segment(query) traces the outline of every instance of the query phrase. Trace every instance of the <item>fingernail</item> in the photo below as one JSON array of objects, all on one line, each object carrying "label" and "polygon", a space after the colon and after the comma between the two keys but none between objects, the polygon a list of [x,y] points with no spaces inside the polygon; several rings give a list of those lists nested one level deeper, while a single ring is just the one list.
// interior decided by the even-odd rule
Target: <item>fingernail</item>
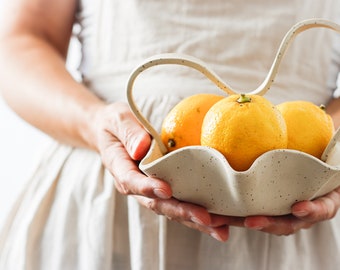
[{"label": "fingernail", "polygon": [[153,190],[154,193],[158,198],[163,199],[168,199],[172,196],[170,196],[165,192],[161,189],[157,189],[157,188]]},{"label": "fingernail", "polygon": [[255,226],[253,227],[248,227],[249,229],[256,230],[261,230],[265,228],[262,226]]},{"label": "fingernail", "polygon": [[135,137],[133,142],[130,142],[129,147],[130,145],[129,149],[131,153],[137,152],[135,151],[138,149],[140,142],[140,140],[138,136],[136,139]]},{"label": "fingernail", "polygon": [[217,233],[213,232],[209,234],[211,235],[210,236],[217,240],[221,242],[225,242],[224,241]]},{"label": "fingernail", "polygon": [[308,215],[308,213],[309,212],[305,211],[301,210],[303,211],[295,211],[292,213],[296,216],[300,217],[304,217]]},{"label": "fingernail", "polygon": [[261,230],[265,228],[267,224],[266,221],[267,220],[258,220],[255,222],[254,220],[250,219],[246,219],[244,223],[244,226],[249,229],[256,230]]},{"label": "fingernail", "polygon": [[192,218],[191,216],[191,221],[200,225],[206,225],[202,220],[198,218],[193,216]]}]

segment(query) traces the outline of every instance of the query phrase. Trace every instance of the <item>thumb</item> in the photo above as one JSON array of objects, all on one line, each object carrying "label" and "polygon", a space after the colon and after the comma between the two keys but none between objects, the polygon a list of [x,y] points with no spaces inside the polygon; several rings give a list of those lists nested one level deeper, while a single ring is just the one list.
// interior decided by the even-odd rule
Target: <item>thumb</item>
[{"label": "thumb", "polygon": [[139,160],[143,158],[146,154],[149,148],[150,148],[151,140],[150,136],[143,128],[142,131],[137,131],[134,137],[132,134],[130,140],[127,140],[125,146],[127,150],[127,151],[133,160]]},{"label": "thumb", "polygon": [[151,137],[135,117],[131,111],[127,104],[122,103],[118,103],[115,107],[116,112],[115,116],[111,120],[110,127],[110,131],[124,146],[126,150],[130,156],[133,160],[140,160],[145,156],[147,152],[150,147],[151,141]]}]

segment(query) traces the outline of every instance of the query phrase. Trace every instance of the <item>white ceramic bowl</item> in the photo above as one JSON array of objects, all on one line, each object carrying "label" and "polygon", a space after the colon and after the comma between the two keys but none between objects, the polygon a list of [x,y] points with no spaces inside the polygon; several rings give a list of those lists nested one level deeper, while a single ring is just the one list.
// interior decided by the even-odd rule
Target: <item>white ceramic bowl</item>
[{"label": "white ceramic bowl", "polygon": [[[242,172],[234,171],[222,154],[211,148],[199,146],[187,147],[166,154],[166,149],[162,142],[158,133],[143,116],[134,101],[132,94],[133,84],[138,75],[150,67],[165,64],[171,64],[184,65],[197,70],[203,74],[228,95],[239,93],[227,84],[211,70],[200,60],[187,55],[169,54],[155,55],[144,62],[133,71],[129,79],[127,87],[127,98],[131,108],[137,118],[154,138],[152,145],[147,155],[140,163],[140,168],[145,174],[165,180],[171,184],[174,197],[184,201],[190,202],[204,206],[212,213],[235,216],[262,215],[282,215],[290,213],[292,204],[299,201],[312,200],[329,192],[340,185],[340,156],[339,129],[334,135],[323,155],[322,160],[298,151],[288,150],[276,150],[265,153],[256,160],[249,170]],[[267,76],[259,87],[247,93],[253,94],[264,95],[270,88],[273,83],[283,56],[295,36],[306,30],[317,27],[322,27],[334,30],[340,33],[340,26],[331,21],[320,19],[310,19],[299,22],[290,29],[283,39]]]},{"label": "white ceramic bowl", "polygon": [[328,193],[340,185],[340,132],[337,131],[325,152],[326,162],[322,161],[310,155],[295,150],[276,150],[268,152],[259,157],[247,171],[239,172],[232,169],[223,155],[214,149],[201,146],[195,146],[185,147],[164,155],[160,151],[158,144],[154,141],[147,155],[140,163],[140,168],[145,174],[165,180],[172,186],[174,197],[180,200],[197,204],[206,207],[209,212],[226,215],[237,216],[262,215],[281,215],[290,213],[292,204],[299,201],[310,200]]}]

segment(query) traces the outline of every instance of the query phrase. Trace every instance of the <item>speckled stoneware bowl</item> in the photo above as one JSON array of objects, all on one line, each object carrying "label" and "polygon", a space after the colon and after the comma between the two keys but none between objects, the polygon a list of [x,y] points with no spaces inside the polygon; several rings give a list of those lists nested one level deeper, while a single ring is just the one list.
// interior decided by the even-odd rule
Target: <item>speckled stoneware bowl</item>
[{"label": "speckled stoneware bowl", "polygon": [[[340,185],[340,130],[336,132],[333,137],[320,160],[310,155],[298,151],[281,149],[268,152],[259,157],[247,171],[240,172],[233,170],[223,155],[215,149],[201,146],[188,146],[167,154],[159,135],[140,112],[133,99],[132,90],[134,81],[141,72],[150,67],[163,64],[175,64],[189,66],[201,72],[221,89],[230,95],[238,92],[226,84],[201,61],[186,55],[167,54],[155,56],[145,61],[131,74],[127,88],[127,95],[130,106],[136,116],[154,138],[150,150],[140,164],[140,168],[145,174],[162,179],[171,184],[174,197],[180,200],[194,203],[206,207],[209,212],[226,215],[237,216],[260,215],[281,215],[290,213],[292,204],[304,200],[311,200],[329,192]],[[313,27],[325,27],[340,32],[340,27],[332,22],[319,19],[314,19],[301,22],[292,27],[283,40],[267,77],[257,89],[248,93],[264,95],[269,89],[272,84],[282,57],[289,44],[298,33]]]},{"label": "speckled stoneware bowl", "polygon": [[328,159],[324,162],[312,156],[298,151],[288,150],[276,150],[265,153],[257,159],[249,170],[242,172],[234,171],[222,154],[214,149],[200,146],[186,147],[177,150],[165,155],[162,154],[155,140],[149,152],[140,164],[140,168],[148,175],[162,179],[170,183],[175,197],[181,200],[198,204],[203,206],[213,213],[235,216],[243,216],[263,214],[268,215],[281,215],[289,213],[292,203],[304,200],[310,200],[327,193],[340,185],[340,145],[339,138],[340,132],[338,131],[333,138],[329,150]]}]

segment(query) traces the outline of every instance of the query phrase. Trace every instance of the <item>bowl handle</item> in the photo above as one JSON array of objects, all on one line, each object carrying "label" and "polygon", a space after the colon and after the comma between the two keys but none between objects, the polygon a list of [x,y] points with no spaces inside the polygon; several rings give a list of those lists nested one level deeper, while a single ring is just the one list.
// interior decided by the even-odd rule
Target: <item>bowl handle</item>
[{"label": "bowl handle", "polygon": [[152,126],[149,122],[142,114],[134,101],[132,91],[134,82],[138,75],[147,69],[154,66],[168,64],[175,64],[189,67],[197,70],[204,74],[208,78],[216,85],[225,92],[229,94],[233,94],[234,92],[231,87],[224,83],[213,71],[209,69],[205,63],[198,59],[191,56],[172,53],[167,54],[162,54],[153,56],[147,59],[134,70],[130,76],[128,81],[127,88],[127,99],[131,109],[137,118],[156,141],[163,155],[167,152],[167,149],[163,143],[158,133]]},{"label": "bowl handle", "polygon": [[290,44],[298,34],[308,29],[319,27],[328,28],[340,33],[340,25],[328,20],[315,18],[317,19],[308,19],[297,23],[288,31],[282,40],[271,67],[264,81],[254,90],[247,92],[236,90],[231,87],[227,84],[216,74],[210,69],[206,63],[194,57],[188,55],[173,53],[155,55],[147,59],[131,72],[127,85],[127,99],[131,109],[137,118],[155,140],[163,154],[167,153],[167,148],[163,143],[158,133],[149,122],[142,114],[136,104],[133,98],[132,92],[135,79],[144,71],[149,68],[155,66],[169,64],[175,64],[189,67],[195,69],[204,75],[223,91],[228,94],[236,94],[243,93],[263,95],[268,91],[273,83],[283,57]]}]

